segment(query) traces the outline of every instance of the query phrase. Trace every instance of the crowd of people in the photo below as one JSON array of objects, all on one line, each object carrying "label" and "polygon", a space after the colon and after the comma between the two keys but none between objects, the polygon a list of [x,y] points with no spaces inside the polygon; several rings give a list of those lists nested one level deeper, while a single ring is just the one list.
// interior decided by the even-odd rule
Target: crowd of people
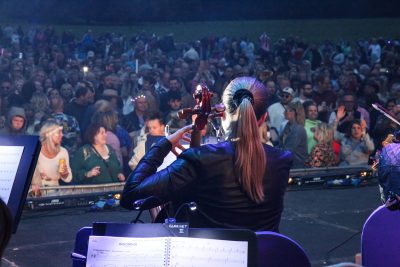
[{"label": "crowd of people", "polygon": [[[176,43],[172,35],[162,36],[139,33],[131,37],[110,33],[96,36],[90,29],[81,38],[67,30],[58,35],[53,28],[24,28],[7,25],[0,29],[0,134],[14,135],[27,134],[40,136],[42,147],[31,190],[40,195],[39,187],[63,184],[91,184],[123,181],[138,164],[144,153],[155,142],[153,136],[164,136],[166,129],[173,132],[191,123],[190,119],[181,121],[177,116],[178,110],[194,106],[192,94],[198,84],[205,84],[213,93],[212,104],[220,103],[224,89],[234,78],[249,76],[255,78],[266,86],[270,95],[267,105],[268,115],[260,130],[262,142],[293,152],[295,168],[322,167],[367,164],[376,151],[382,148],[382,140],[398,126],[371,107],[374,102],[382,105],[395,117],[400,117],[400,41],[376,38],[354,42],[338,42],[326,41],[320,44],[310,43],[297,37],[273,40],[264,32],[256,42],[244,37],[208,37],[185,43]],[[216,119],[204,135],[213,136],[219,134],[220,123]]]}]

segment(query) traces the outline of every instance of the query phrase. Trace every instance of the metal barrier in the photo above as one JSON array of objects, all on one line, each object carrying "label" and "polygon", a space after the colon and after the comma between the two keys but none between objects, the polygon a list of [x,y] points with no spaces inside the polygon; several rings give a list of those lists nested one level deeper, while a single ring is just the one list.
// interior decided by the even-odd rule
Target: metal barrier
[{"label": "metal barrier", "polygon": [[349,165],[351,166],[335,167],[309,168],[299,169],[291,169],[289,177],[289,184],[301,186],[307,184],[323,184],[329,181],[342,180],[346,180],[357,179],[361,182],[370,180],[376,178],[376,172],[372,169],[370,165]]},{"label": "metal barrier", "polygon": [[[27,209],[35,210],[40,209],[48,209],[65,207],[88,206],[99,200],[110,198],[122,191],[125,183],[121,182],[117,183],[112,183],[92,185],[71,185],[47,187],[41,187],[42,196],[38,197],[34,197],[28,193],[28,197],[25,205]],[[290,170],[290,177],[288,183],[293,186],[306,186],[325,185],[331,181],[334,186],[336,181],[344,182],[349,186],[353,181],[357,181],[355,186],[372,179],[376,177],[370,165],[362,165],[360,166],[331,167],[294,169]],[[340,183],[336,183],[338,186]]]},{"label": "metal barrier", "polygon": [[[40,190],[42,194],[42,197],[49,196],[56,196],[75,195],[93,193],[115,192],[122,191],[125,183],[121,182],[115,183],[98,184],[92,185],[71,185],[53,186],[41,187]],[[36,198],[38,197],[29,196],[28,199],[32,198]],[[32,195],[29,192],[28,195]]]},{"label": "metal barrier", "polygon": [[40,197],[35,197],[29,192],[25,204],[25,208],[29,210],[46,210],[60,208],[81,207],[93,205],[96,201],[112,198],[123,190],[124,183],[106,183],[108,184],[88,185],[57,186],[49,187],[40,187],[42,194]]}]

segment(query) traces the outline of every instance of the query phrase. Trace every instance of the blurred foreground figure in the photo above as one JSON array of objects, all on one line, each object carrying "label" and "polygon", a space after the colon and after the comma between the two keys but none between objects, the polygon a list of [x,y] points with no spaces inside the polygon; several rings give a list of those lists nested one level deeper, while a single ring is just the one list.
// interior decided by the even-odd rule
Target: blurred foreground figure
[{"label": "blurred foreground figure", "polygon": [[11,236],[12,230],[12,217],[10,212],[7,206],[3,201],[0,197],[0,260]]},{"label": "blurred foreground figure", "polygon": [[378,167],[379,181],[381,189],[381,197],[383,202],[390,200],[395,200],[400,201],[400,131],[396,131],[393,138],[392,143],[389,143],[384,146],[380,154]]}]

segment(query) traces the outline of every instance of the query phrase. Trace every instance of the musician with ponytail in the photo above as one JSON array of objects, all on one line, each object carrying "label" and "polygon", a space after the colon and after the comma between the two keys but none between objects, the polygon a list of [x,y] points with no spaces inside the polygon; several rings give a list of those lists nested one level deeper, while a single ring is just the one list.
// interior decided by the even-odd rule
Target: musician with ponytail
[{"label": "musician with ponytail", "polygon": [[121,206],[132,210],[134,201],[151,196],[155,196],[163,202],[170,202],[175,209],[182,203],[193,201],[197,203],[197,210],[190,218],[190,227],[244,228],[257,231],[262,230],[279,231],[279,226],[283,205],[283,199],[288,181],[289,172],[294,158],[291,152],[278,149],[261,143],[258,129],[267,117],[266,108],[269,97],[268,90],[262,83],[251,77],[240,77],[231,81],[224,91],[222,99],[226,109],[222,118],[222,126],[225,132],[226,140],[220,143],[211,145],[205,145],[195,148],[190,148],[182,152],[174,162],[164,170],[156,171],[166,155],[177,148],[183,149],[178,141],[187,139],[187,133],[191,133],[192,127],[188,126],[161,140],[151,148],[128,178],[122,195]]}]

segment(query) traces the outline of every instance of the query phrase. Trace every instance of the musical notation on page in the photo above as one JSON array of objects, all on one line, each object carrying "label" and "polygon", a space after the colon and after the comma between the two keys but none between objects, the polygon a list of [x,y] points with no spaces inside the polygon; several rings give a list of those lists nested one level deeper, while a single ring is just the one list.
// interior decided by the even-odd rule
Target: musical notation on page
[{"label": "musical notation on page", "polygon": [[158,266],[172,267],[184,266],[201,267],[205,266],[210,267],[222,267],[226,266],[233,267],[243,267],[247,266],[248,252],[248,243],[244,241],[232,241],[209,239],[196,238],[174,237],[140,238],[120,237],[98,236],[90,236],[87,258],[87,266],[92,267],[115,267],[119,266],[126,267],[147,267]]},{"label": "musical notation on page", "polygon": [[134,238],[120,237],[98,236],[90,236],[87,258],[87,266],[92,267],[129,267],[156,267],[165,266],[165,242],[164,238]]},{"label": "musical notation on page", "polygon": [[171,238],[170,247],[169,266],[173,267],[182,266],[194,266],[221,267],[227,266],[232,267],[240,267],[247,266],[248,250],[248,243],[244,241],[233,241],[209,239],[197,238],[185,238],[176,237]]}]

